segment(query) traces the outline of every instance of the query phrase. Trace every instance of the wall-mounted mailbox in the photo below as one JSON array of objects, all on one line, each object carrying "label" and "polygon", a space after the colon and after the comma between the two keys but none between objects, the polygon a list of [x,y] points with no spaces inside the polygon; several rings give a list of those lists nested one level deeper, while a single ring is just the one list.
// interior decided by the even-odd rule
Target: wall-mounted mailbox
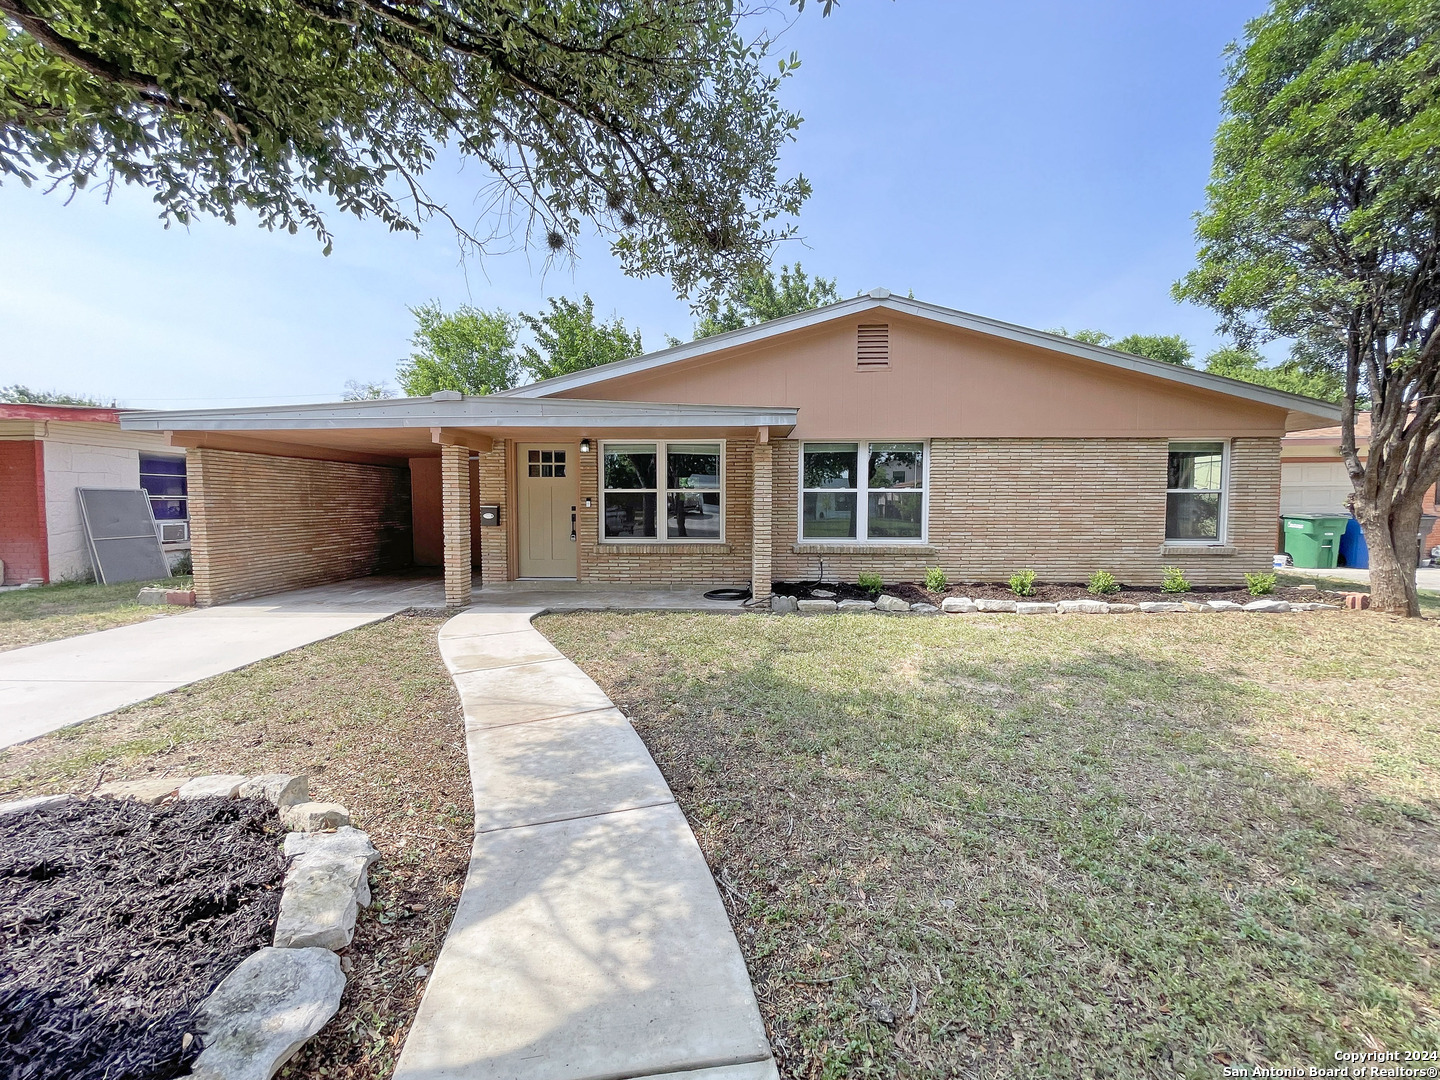
[{"label": "wall-mounted mailbox", "polygon": [[481,527],[498,526],[500,523],[500,507],[497,505],[482,505],[479,507]]}]

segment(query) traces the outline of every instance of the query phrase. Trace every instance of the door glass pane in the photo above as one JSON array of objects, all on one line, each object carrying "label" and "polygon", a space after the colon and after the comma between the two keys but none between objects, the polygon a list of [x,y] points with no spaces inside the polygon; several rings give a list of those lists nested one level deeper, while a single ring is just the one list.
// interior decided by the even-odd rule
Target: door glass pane
[{"label": "door glass pane", "polygon": [[856,495],[852,492],[819,492],[805,494],[803,500],[802,531],[804,538],[856,538]]},{"label": "door glass pane", "polygon": [[667,536],[672,539],[694,539],[715,540],[721,537],[720,496],[718,492],[685,491],[670,493],[668,497],[667,520]]},{"label": "door glass pane", "polygon": [[604,498],[605,506],[604,530],[606,538],[656,538],[656,523],[657,497],[655,493],[607,493]]},{"label": "door glass pane", "polygon": [[804,458],[804,489],[826,488],[856,488],[858,445],[853,443],[806,443]]},{"label": "door glass pane", "polygon": [[1167,488],[1195,488],[1212,491],[1220,491],[1223,459],[1223,448],[1221,443],[1193,443],[1189,444],[1172,444],[1169,454],[1168,479]]},{"label": "door glass pane", "polygon": [[719,466],[720,458],[719,447],[711,444],[688,444],[672,443],[667,446],[667,484],[668,488],[718,490],[720,485]]},{"label": "door glass pane", "polygon": [[541,474],[541,466],[538,464],[528,464],[528,475],[531,477],[539,477]]},{"label": "door glass pane", "polygon": [[565,477],[566,473],[566,465],[563,463],[558,463],[554,465],[554,477]]},{"label": "door glass pane", "polygon": [[1218,538],[1218,529],[1220,498],[1219,493],[1171,493],[1167,495],[1166,520],[1166,539],[1193,540],[1213,540]]},{"label": "door glass pane", "polygon": [[870,443],[869,487],[873,489],[902,488],[917,489],[923,487],[923,444],[913,443]]},{"label": "door glass pane", "polygon": [[919,538],[922,534],[923,495],[917,491],[893,491],[880,493],[870,493],[868,501],[868,536],[872,539],[901,538]]},{"label": "door glass pane", "polygon": [[630,489],[655,489],[657,476],[656,449],[654,444],[611,444],[606,446],[604,456],[604,484],[605,488]]},{"label": "door glass pane", "polygon": [[528,462],[533,463],[539,463],[541,459],[540,451],[536,450],[528,450]]}]

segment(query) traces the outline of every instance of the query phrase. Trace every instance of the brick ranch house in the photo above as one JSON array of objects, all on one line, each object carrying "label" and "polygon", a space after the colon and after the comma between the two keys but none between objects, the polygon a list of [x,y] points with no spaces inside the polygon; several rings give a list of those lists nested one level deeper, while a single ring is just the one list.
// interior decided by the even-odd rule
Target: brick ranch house
[{"label": "brick ranch house", "polygon": [[827,307],[490,396],[458,395],[284,407],[132,413],[121,420],[126,429],[164,432],[189,454],[192,544],[200,604],[350,578],[401,565],[443,565],[449,602],[467,603],[476,574],[485,587],[532,577],[592,583],[745,585],[764,598],[774,580],[811,580],[822,558],[830,577],[877,571],[890,581],[913,579],[938,565],[954,580],[1000,580],[1025,567],[1052,581],[1082,581],[1099,568],[1137,585],[1159,582],[1163,565],[1181,566],[1195,583],[1233,583],[1272,564],[1279,507],[1281,440],[1288,433],[1336,424],[1339,411],[1331,405],[876,291]]}]

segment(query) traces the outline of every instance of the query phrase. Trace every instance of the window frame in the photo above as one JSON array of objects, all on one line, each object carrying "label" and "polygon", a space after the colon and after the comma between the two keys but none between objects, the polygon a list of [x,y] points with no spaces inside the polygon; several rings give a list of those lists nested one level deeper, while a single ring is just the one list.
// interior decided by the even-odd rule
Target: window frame
[{"label": "window frame", "polygon": [[[147,450],[137,453],[139,485],[146,494],[154,518],[154,501],[177,501],[183,504],[184,516],[180,518],[155,518],[157,524],[173,524],[177,522],[185,522],[187,537],[189,520],[188,503],[188,462],[184,454],[166,454]],[[178,476],[184,483],[186,493],[178,495],[152,494],[144,482],[147,476],[157,478],[174,478]],[[143,468],[146,458],[157,459],[180,463],[182,470],[178,473],[168,473],[148,472]]]},{"label": "window frame", "polygon": [[[727,439],[699,437],[675,439],[625,439],[599,440],[597,447],[596,465],[598,499],[597,538],[598,544],[622,546],[666,544],[675,546],[718,545],[727,543]],[[668,485],[668,449],[671,444],[682,445],[712,445],[718,448],[718,482],[720,534],[714,538],[687,537],[673,538],[668,537],[668,516],[669,496],[672,490]],[[616,493],[653,493],[657,496],[656,537],[606,537],[605,530],[607,495],[612,491]],[[655,488],[607,489],[605,482],[605,456],[608,445],[654,445],[656,449],[656,484]]]},{"label": "window frame", "polygon": [[[851,547],[859,545],[875,547],[906,546],[926,546],[930,543],[928,534],[931,479],[931,442],[929,438],[918,439],[912,438],[848,439],[804,439],[800,444],[797,466],[796,542],[800,544]],[[903,490],[894,488],[872,489],[868,486],[870,446],[877,444],[914,443],[920,445],[922,457],[921,468],[922,486],[921,529],[919,537],[889,537],[869,538],[869,493]],[[804,506],[806,493],[851,492],[856,493],[856,537],[805,537]],[[805,455],[807,445],[855,443],[857,447],[856,488],[806,489],[805,484]]]},{"label": "window frame", "polygon": [[[1165,534],[1163,543],[1167,546],[1215,547],[1228,545],[1228,507],[1230,488],[1231,441],[1227,439],[1205,438],[1172,438],[1167,441],[1166,483],[1162,525]],[[1212,494],[1216,489],[1206,488],[1171,488],[1168,484],[1169,467],[1168,460],[1175,447],[1194,446],[1198,444],[1219,444],[1221,451],[1220,488],[1216,538],[1172,538],[1165,527],[1165,521],[1168,517],[1169,495],[1174,494]]]}]

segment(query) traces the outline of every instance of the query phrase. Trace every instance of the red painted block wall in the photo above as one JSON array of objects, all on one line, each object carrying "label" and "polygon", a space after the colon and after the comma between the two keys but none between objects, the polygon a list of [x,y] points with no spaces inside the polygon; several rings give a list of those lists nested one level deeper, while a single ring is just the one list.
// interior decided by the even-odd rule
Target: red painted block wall
[{"label": "red painted block wall", "polygon": [[35,579],[48,580],[47,536],[45,527],[43,444],[37,440],[0,440],[0,558],[4,563],[4,585],[17,584]]}]

